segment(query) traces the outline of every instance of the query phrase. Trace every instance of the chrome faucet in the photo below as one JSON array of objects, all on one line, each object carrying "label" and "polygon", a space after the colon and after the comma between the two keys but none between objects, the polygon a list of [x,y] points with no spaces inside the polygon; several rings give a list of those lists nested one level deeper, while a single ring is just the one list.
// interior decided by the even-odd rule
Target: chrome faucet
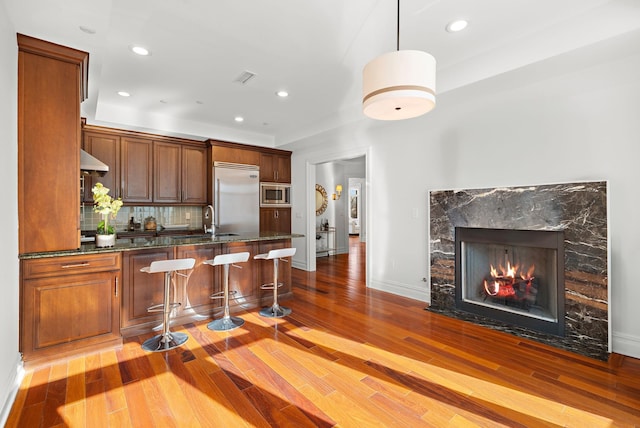
[{"label": "chrome faucet", "polygon": [[204,210],[203,217],[203,223],[204,233],[211,233],[213,237],[215,234],[215,230],[216,226],[214,222],[214,209],[212,205],[207,205]]}]

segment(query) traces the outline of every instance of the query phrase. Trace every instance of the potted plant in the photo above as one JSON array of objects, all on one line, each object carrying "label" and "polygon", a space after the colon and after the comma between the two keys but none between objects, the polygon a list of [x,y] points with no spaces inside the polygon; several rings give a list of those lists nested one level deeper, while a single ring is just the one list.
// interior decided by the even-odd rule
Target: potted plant
[{"label": "potted plant", "polygon": [[103,183],[97,183],[92,189],[94,204],[94,212],[101,214],[103,219],[97,226],[96,241],[96,247],[109,247],[115,245],[115,228],[111,225],[109,225],[109,217],[115,219],[118,211],[122,207],[123,203],[120,198],[115,199],[108,195],[110,189],[103,186]]}]

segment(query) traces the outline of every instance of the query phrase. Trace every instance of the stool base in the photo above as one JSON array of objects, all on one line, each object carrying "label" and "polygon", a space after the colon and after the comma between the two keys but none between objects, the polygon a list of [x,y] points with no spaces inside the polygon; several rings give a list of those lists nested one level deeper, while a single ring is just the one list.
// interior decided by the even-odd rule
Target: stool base
[{"label": "stool base", "polygon": [[260,315],[264,317],[275,318],[281,318],[289,315],[293,312],[290,308],[278,305],[273,305],[273,306],[266,308],[261,309],[259,312]]},{"label": "stool base", "polygon": [[207,324],[207,328],[211,330],[218,331],[227,331],[235,329],[241,327],[246,322],[242,318],[238,317],[227,317],[215,320]]},{"label": "stool base", "polygon": [[142,348],[147,351],[152,352],[161,352],[170,350],[175,348],[185,343],[188,339],[188,335],[183,333],[177,332],[170,332],[166,334],[161,334],[148,339],[142,344]]}]

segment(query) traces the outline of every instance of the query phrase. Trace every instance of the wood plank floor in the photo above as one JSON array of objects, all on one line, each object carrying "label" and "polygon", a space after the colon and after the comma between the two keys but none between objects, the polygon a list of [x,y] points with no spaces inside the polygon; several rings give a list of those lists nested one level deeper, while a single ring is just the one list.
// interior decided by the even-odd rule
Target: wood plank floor
[{"label": "wood plank floor", "polygon": [[244,426],[325,427],[513,426],[528,427],[591,427],[640,426],[640,360],[614,355],[608,363],[594,360],[425,311],[423,303],[364,288],[364,247],[352,238],[350,254],[318,259],[318,272],[293,271],[294,299],[282,302],[293,309],[292,316],[277,320],[263,319],[254,311],[239,314],[246,320],[245,327],[226,333],[208,331],[205,322],[175,328],[191,336],[183,347],[163,354],[143,352],[139,344],[149,336],[128,339],[121,349],[85,355],[28,370],[8,420],[8,427],[240,427]]}]

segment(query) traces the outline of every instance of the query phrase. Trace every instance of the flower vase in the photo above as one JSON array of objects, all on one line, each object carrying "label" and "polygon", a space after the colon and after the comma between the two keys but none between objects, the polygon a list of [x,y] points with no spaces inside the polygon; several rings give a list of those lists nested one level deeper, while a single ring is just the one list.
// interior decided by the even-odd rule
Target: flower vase
[{"label": "flower vase", "polygon": [[113,247],[115,244],[116,235],[114,234],[105,235],[101,234],[96,234],[95,240],[96,247]]}]

